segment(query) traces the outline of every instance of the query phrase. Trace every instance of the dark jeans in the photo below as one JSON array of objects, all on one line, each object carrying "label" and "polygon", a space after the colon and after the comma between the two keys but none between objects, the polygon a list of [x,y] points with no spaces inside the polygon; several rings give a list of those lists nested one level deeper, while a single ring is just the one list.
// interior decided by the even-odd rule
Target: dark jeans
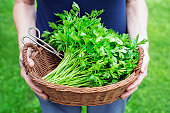
[{"label": "dark jeans", "polygon": [[[36,96],[38,97],[40,104],[42,112],[43,113],[81,113],[81,106],[73,106],[63,105],[51,102],[50,100],[46,100],[46,101],[42,99],[37,95]],[[124,113],[125,111],[126,104],[128,101],[130,97],[129,97],[124,100],[119,99],[112,103],[103,105],[93,106],[88,106],[87,108],[87,112],[90,113]]]}]

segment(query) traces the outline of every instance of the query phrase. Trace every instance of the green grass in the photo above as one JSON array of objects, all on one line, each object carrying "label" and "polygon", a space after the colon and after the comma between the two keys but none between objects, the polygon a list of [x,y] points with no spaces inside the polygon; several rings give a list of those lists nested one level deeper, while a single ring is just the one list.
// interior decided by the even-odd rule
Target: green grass
[{"label": "green grass", "polygon": [[[170,23],[170,14],[169,16],[170,8],[170,2],[167,0],[147,0],[149,10],[149,14],[148,33],[150,41],[150,46],[149,51],[151,60],[150,61],[148,72],[148,76],[144,80],[136,92],[132,96],[127,105],[126,113],[170,113],[170,108],[169,110],[170,102],[170,79],[169,72],[170,74],[170,69],[168,70],[170,66]],[[14,0],[8,1],[10,0],[1,0],[0,7],[0,113],[39,113],[41,112],[37,98],[35,97],[33,93],[22,78],[20,76],[20,70],[18,62],[18,56],[19,52],[18,50],[17,33],[13,22],[12,13],[13,4]]]}]

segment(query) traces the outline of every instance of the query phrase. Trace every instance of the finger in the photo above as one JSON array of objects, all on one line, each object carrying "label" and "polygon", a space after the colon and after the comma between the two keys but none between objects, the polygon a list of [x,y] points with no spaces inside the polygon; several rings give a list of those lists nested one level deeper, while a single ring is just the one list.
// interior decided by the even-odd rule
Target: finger
[{"label": "finger", "polygon": [[34,65],[34,61],[30,58],[32,54],[32,49],[30,48],[28,48],[27,59],[28,57],[27,61],[28,59],[28,63],[30,67],[33,67]]},{"label": "finger", "polygon": [[140,72],[143,73],[144,73],[145,69],[145,67],[142,67]]},{"label": "finger", "polygon": [[144,63],[146,64],[142,65],[140,72],[143,73],[146,71],[147,71],[148,65],[149,64]]},{"label": "finger", "polygon": [[25,79],[24,76],[25,75],[26,75],[25,67],[24,67],[22,62],[20,61],[19,60],[20,68],[21,71],[20,72],[21,77]]},{"label": "finger", "polygon": [[32,59],[28,58],[28,63],[30,67],[33,67],[34,65],[34,61]]},{"label": "finger", "polygon": [[136,91],[138,87],[135,87],[135,88],[131,90],[126,92],[121,95],[121,99],[123,100],[128,97],[134,92]]},{"label": "finger", "polygon": [[142,67],[141,68],[141,72],[143,73],[147,70],[150,58],[148,54],[146,54],[144,58]]},{"label": "finger", "polygon": [[24,67],[22,61],[19,61],[20,67],[21,68],[23,68]]},{"label": "finger", "polygon": [[143,73],[147,70],[148,64],[144,62],[143,63],[143,64],[141,68],[140,72]]},{"label": "finger", "polygon": [[29,86],[29,87],[35,91],[40,92],[41,94],[42,90],[33,83],[33,81],[25,74],[27,73],[22,72],[23,75],[22,75],[26,82]]},{"label": "finger", "polygon": [[48,98],[48,96],[43,93],[38,92],[33,90],[39,97],[45,100],[49,99]]},{"label": "finger", "polygon": [[132,89],[133,89],[141,84],[141,83],[146,75],[145,74],[147,73],[141,73],[134,83],[133,83],[129,86],[128,87],[126,90],[129,91]]},{"label": "finger", "polygon": [[20,67],[23,67],[23,59],[21,53],[19,56],[19,61]]}]

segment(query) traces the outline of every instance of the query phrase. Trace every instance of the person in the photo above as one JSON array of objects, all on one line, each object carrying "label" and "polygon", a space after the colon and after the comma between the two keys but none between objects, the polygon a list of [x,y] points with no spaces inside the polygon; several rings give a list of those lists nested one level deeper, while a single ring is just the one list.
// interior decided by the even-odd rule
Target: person
[{"label": "person", "polygon": [[[39,99],[41,108],[43,113],[80,113],[82,107],[78,106],[72,106],[62,105],[55,103],[51,102],[48,98],[39,87],[36,86],[26,74],[25,69],[22,63],[22,53],[23,45],[20,39],[27,34],[29,27],[33,27],[35,26],[39,29],[42,34],[45,29],[51,31],[48,25],[48,22],[54,22],[58,19],[53,13],[62,13],[63,10],[67,10],[71,9],[71,7],[73,0],[37,0],[37,9],[35,4],[35,0],[15,0],[13,11],[13,16],[16,27],[18,34],[19,50],[20,52],[19,61],[21,69],[21,75]],[[102,19],[102,23],[108,28],[112,28],[114,30],[119,32],[119,34],[128,33],[131,38],[136,37],[139,33],[139,41],[143,39],[148,39],[147,33],[147,29],[148,13],[146,4],[144,0],[74,0],[80,7],[81,13],[88,12],[95,9],[99,10],[103,9],[106,11],[101,15]],[[87,109],[88,113],[121,113],[125,112],[125,107],[128,99],[132,93],[136,91],[138,87],[147,75],[147,71],[149,60],[149,56],[148,51],[149,43],[141,45],[144,50],[144,59],[141,71],[141,73],[135,82],[131,84],[121,96],[121,98],[110,104],[95,106],[88,106]],[[33,67],[34,62],[28,57],[29,65]],[[31,42],[30,40],[26,40],[26,42]]]}]

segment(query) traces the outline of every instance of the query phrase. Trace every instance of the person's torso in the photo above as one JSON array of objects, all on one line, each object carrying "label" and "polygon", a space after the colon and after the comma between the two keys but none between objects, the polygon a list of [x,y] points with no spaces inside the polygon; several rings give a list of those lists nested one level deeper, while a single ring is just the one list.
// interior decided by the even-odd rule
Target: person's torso
[{"label": "person's torso", "polygon": [[40,28],[40,32],[43,33],[43,31],[47,30],[51,31],[50,26],[49,28],[48,22],[55,22],[60,18],[58,18],[53,14],[56,13],[62,13],[64,9],[69,11],[71,8],[73,1],[77,3],[79,5],[81,13],[81,15],[85,14],[84,12],[90,13],[91,11],[95,9],[99,10],[104,9],[105,11],[101,16],[102,20],[100,21],[105,24],[103,25],[107,27],[105,28],[111,28],[117,32],[121,33],[119,34],[126,33],[126,0],[37,0],[37,12],[36,17],[37,15],[37,20],[36,25],[39,30]]}]

